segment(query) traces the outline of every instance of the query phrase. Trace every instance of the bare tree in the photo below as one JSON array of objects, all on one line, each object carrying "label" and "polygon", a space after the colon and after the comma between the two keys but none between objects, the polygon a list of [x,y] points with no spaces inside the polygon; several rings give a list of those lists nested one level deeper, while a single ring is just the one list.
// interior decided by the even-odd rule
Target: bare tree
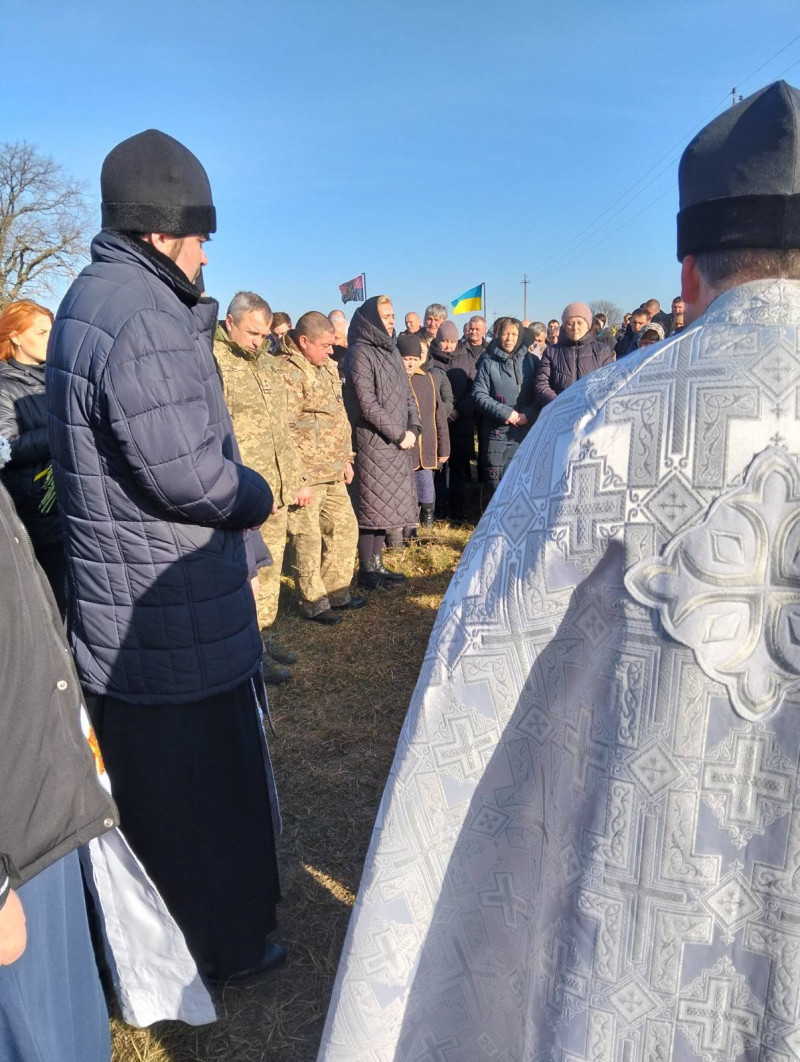
[{"label": "bare tree", "polygon": [[598,299],[590,302],[589,305],[592,312],[595,315],[602,313],[606,315],[606,326],[610,328],[619,325],[623,316],[623,311],[615,304],[609,300],[603,299]]},{"label": "bare tree", "polygon": [[74,276],[87,254],[90,218],[85,184],[69,177],[51,157],[40,154],[36,147],[23,141],[0,144],[0,306],[19,297],[49,292],[57,279]]}]

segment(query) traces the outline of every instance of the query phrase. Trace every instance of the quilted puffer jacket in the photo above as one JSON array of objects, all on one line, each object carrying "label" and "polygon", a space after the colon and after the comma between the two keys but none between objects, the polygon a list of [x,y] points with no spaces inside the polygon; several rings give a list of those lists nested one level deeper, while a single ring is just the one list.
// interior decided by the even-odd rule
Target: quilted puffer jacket
[{"label": "quilted puffer jacket", "polygon": [[596,337],[591,329],[587,334],[577,341],[570,340],[562,330],[558,345],[547,347],[542,357],[536,376],[535,385],[537,400],[542,408],[554,399],[569,386],[598,368],[611,363],[615,360],[615,355],[605,341]]},{"label": "quilted puffer jacket", "polygon": [[44,493],[44,480],[36,477],[50,465],[50,453],[47,429],[47,411],[45,393],[45,366],[21,364],[13,359],[0,362],[0,434],[9,440],[11,447],[11,458],[0,475],[30,536],[35,549],[61,542],[61,530],[58,512],[55,507],[47,513],[40,511]]},{"label": "quilted puffer jacket", "polygon": [[419,435],[420,427],[415,401],[394,337],[368,319],[364,312],[374,300],[370,300],[353,315],[348,332],[348,351],[345,361],[345,389],[346,405],[355,436],[358,505],[356,509],[359,526],[367,531],[415,525],[418,518],[418,505],[413,476],[413,451],[401,450],[398,445],[407,429]]},{"label": "quilted puffer jacket", "polygon": [[262,524],[271,511],[272,493],[264,479],[241,464],[212,351],[218,304],[201,295],[172,262],[143,242],[104,230],[92,242],[92,261],[73,284],[59,308],[48,351],[47,388],[50,439],[56,488],[61,508],[71,594],[69,624],[78,667],[87,692],[142,704],[187,703],[236,687],[258,669],[262,648],[248,571],[243,530]]}]

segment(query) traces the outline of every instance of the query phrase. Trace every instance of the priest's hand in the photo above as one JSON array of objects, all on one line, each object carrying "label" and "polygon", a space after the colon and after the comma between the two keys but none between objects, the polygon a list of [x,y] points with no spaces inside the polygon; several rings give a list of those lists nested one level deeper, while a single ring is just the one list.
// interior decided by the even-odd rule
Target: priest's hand
[{"label": "priest's hand", "polygon": [[398,445],[401,450],[409,450],[414,446],[416,439],[416,435],[407,429]]},{"label": "priest's hand", "polygon": [[0,911],[0,965],[5,966],[10,965],[20,958],[26,948],[26,922],[22,905],[15,891],[10,890],[4,906]]}]

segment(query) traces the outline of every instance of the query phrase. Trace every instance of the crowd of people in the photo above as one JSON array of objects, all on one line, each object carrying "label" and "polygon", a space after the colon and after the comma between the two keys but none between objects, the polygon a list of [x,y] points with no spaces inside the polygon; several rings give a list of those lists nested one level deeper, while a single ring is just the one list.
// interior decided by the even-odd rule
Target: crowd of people
[{"label": "crowd of people", "polygon": [[[794,827],[782,833],[772,823],[796,813],[797,740],[782,721],[800,682],[791,635],[797,592],[793,554],[800,473],[788,385],[769,359],[775,341],[791,361],[800,317],[796,254],[784,200],[796,201],[796,137],[800,93],[777,82],[700,132],[682,160],[679,235],[683,293],[666,313],[650,298],[616,323],[577,300],[548,322],[471,316],[460,332],[440,302],[408,314],[398,335],[390,296],[372,296],[352,313],[307,311],[294,323],[255,291],[239,290],[223,315],[204,289],[205,243],[217,226],[211,187],[201,162],[175,139],[151,129],[115,146],[101,168],[102,230],[56,314],[27,298],[0,312],[0,592],[3,631],[0,788],[0,1051],[21,1062],[98,1062],[109,1059],[107,1014],[96,967],[76,852],[118,828],[191,954],[191,970],[131,964],[128,975],[159,995],[159,981],[239,982],[277,968],[288,954],[273,938],[280,887],[274,837],[281,826],[267,738],[267,685],[289,681],[296,653],[274,636],[286,553],[301,617],[330,627],[405,580],[385,559],[441,520],[468,523],[471,483],[491,505],[433,638],[440,675],[426,669],[404,731],[380,822],[323,1043],[324,1058],[358,1059],[379,1040],[386,1058],[417,1058],[433,1034],[461,1058],[482,1038],[486,1056],[521,1057],[533,1034],[574,1057],[630,1058],[627,1019],[663,1004],[644,1057],[673,1057],[679,1034],[706,1058],[767,1043],[765,1013],[786,1042],[799,1020],[753,957],[766,955],[795,984],[793,891],[777,881],[797,859]],[[411,964],[391,945],[377,979],[404,1004],[386,1017],[366,955],[387,931],[410,942]],[[710,389],[733,379],[738,390],[710,404],[685,399],[690,374]],[[718,428],[720,408],[751,422],[746,434]],[[533,1019],[523,991],[507,991],[513,971],[538,999]],[[468,1019],[449,989],[456,980],[473,1001]],[[742,226],[740,195],[750,180],[752,224]],[[107,924],[102,889],[91,890],[98,926]],[[112,940],[138,931],[116,912]],[[736,612],[755,584],[760,607]],[[724,1008],[707,1029],[702,1003]],[[540,416],[546,424],[518,454]],[[586,1003],[564,1008],[565,991]]]}]

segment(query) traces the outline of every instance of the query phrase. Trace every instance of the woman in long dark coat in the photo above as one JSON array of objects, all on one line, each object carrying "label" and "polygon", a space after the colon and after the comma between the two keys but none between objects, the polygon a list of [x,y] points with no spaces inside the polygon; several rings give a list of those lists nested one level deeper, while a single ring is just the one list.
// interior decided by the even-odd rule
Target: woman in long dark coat
[{"label": "woman in long dark coat", "polygon": [[397,349],[392,302],[386,295],[369,298],[355,313],[348,331],[348,350],[345,360],[345,398],[355,438],[357,483],[356,513],[359,525],[359,586],[371,589],[403,580],[404,576],[386,569],[382,557],[386,529],[414,525],[417,519],[417,502],[411,453],[420,430],[416,406],[403,363]]}]

